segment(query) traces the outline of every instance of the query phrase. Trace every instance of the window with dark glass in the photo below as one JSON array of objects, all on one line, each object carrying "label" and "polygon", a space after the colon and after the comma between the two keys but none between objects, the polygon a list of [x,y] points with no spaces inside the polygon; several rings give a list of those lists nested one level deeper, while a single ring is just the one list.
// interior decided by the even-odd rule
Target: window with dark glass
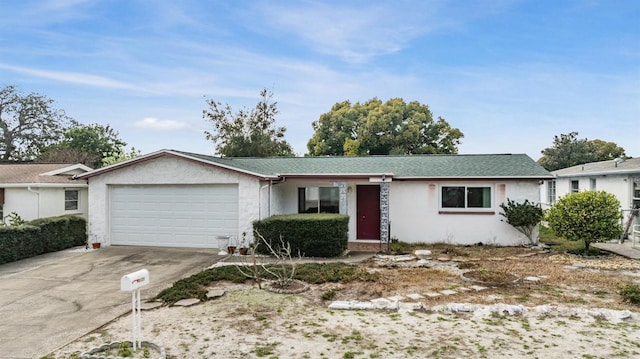
[{"label": "window with dark glass", "polygon": [[66,211],[73,210],[78,210],[79,206],[78,194],[78,190],[65,190],[65,203],[64,201],[65,209]]},{"label": "window with dark glass", "polygon": [[302,187],[298,189],[298,213],[339,213],[339,187]]},{"label": "window with dark glass", "polygon": [[491,208],[491,187],[453,186],[442,186],[442,208]]},{"label": "window with dark glass", "polygon": [[579,192],[579,181],[577,180],[572,180],[571,183],[571,191],[572,193]]}]

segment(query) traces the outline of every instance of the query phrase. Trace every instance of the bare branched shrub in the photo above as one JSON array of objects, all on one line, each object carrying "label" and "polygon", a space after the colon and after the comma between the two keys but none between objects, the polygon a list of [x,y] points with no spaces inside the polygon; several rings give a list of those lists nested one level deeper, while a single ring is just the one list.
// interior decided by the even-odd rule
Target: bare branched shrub
[{"label": "bare branched shrub", "polygon": [[[262,273],[267,273],[275,278],[275,285],[279,287],[286,287],[293,281],[296,270],[296,264],[293,259],[290,242],[285,242],[282,236],[279,237],[280,245],[275,247],[259,233],[255,233],[256,239],[251,253],[252,265],[246,266],[235,265],[241,273],[249,278],[252,278],[261,290]],[[256,250],[259,245],[265,245],[274,260],[269,263],[263,262],[258,265],[256,257]],[[298,260],[302,256],[298,253]]]}]

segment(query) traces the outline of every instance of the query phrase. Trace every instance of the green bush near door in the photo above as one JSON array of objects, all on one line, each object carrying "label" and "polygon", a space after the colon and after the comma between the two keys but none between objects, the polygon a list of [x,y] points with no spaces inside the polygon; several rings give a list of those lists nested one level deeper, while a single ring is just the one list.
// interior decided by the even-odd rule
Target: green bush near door
[{"label": "green bush near door", "polygon": [[[336,257],[342,255],[348,247],[348,227],[349,217],[345,215],[319,213],[321,214],[303,214],[281,215],[272,216],[263,220],[253,222],[254,232],[254,241],[259,242],[259,235],[263,236],[274,248],[280,246],[280,237],[291,245],[292,256],[301,255],[307,257]],[[258,253],[270,254],[266,245],[262,244],[257,246]]]}]

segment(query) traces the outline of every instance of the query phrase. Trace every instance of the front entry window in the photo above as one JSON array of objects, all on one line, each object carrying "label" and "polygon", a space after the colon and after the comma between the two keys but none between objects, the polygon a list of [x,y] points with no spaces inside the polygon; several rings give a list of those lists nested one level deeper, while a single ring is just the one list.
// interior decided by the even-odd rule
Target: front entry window
[{"label": "front entry window", "polygon": [[339,198],[340,196],[338,187],[302,187],[298,189],[298,213],[339,213]]}]

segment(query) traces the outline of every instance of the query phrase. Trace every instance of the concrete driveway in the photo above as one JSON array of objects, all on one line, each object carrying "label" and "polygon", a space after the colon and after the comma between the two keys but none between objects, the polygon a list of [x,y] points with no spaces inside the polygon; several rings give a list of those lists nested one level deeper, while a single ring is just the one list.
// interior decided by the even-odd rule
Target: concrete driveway
[{"label": "concrete driveway", "polygon": [[[45,255],[17,262],[0,265],[0,358],[39,358],[118,317],[131,311],[131,295],[127,292],[120,292],[120,278],[125,274],[145,268],[150,272],[150,284],[142,289],[142,299],[151,298],[176,280],[200,271],[220,259],[215,249],[189,249],[145,247],[115,246],[93,251],[81,249],[69,250]],[[127,338],[131,333],[123,333],[123,338]]]}]

